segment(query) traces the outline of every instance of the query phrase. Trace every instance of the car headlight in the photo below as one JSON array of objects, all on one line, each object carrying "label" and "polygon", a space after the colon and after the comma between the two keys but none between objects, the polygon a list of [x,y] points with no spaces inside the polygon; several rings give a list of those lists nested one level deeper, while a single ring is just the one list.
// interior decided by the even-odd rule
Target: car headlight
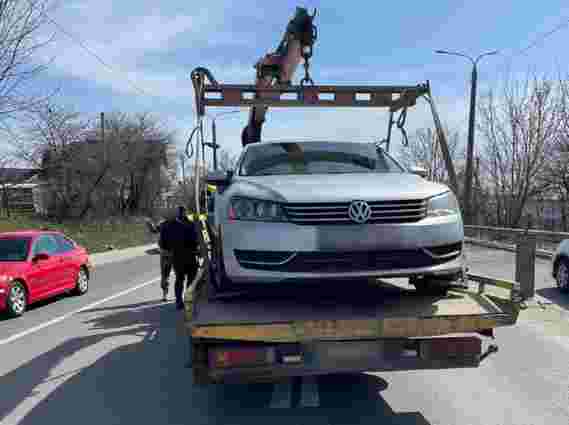
[{"label": "car headlight", "polygon": [[433,197],[428,200],[427,209],[427,217],[437,217],[453,215],[459,214],[460,210],[458,202],[455,195],[450,191]]},{"label": "car headlight", "polygon": [[237,220],[266,221],[281,222],[286,220],[286,216],[282,207],[282,206],[275,202],[270,201],[239,197],[231,198],[230,205],[229,218]]}]

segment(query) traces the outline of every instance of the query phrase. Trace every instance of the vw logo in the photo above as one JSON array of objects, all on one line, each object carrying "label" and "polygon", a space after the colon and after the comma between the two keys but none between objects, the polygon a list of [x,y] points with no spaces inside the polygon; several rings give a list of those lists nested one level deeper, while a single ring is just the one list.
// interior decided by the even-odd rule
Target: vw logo
[{"label": "vw logo", "polygon": [[368,203],[364,201],[358,200],[359,201],[354,201],[350,204],[348,213],[351,220],[357,223],[362,224],[368,221],[370,217],[372,212],[371,208]]}]

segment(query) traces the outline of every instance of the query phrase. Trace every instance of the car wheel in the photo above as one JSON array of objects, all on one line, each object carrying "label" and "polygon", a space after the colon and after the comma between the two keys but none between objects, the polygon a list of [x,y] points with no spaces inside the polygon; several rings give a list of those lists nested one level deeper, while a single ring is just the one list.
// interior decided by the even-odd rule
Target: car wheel
[{"label": "car wheel", "polygon": [[557,286],[562,293],[569,293],[569,261],[563,257],[559,261],[557,268],[556,277]]},{"label": "car wheel", "polygon": [[89,286],[89,276],[87,270],[83,267],[81,267],[78,273],[76,280],[76,285],[74,289],[74,294],[77,295],[82,295],[88,292]]},{"label": "car wheel", "polygon": [[16,281],[11,284],[8,295],[7,304],[7,311],[10,316],[15,317],[21,316],[25,311],[27,307],[27,294],[26,290],[24,286],[21,282]]},{"label": "car wheel", "polygon": [[449,284],[444,281],[440,281],[427,278],[423,277],[419,278],[417,277],[413,277],[409,279],[409,283],[414,286],[417,292],[424,295],[438,295],[443,296],[447,295],[449,288]]}]

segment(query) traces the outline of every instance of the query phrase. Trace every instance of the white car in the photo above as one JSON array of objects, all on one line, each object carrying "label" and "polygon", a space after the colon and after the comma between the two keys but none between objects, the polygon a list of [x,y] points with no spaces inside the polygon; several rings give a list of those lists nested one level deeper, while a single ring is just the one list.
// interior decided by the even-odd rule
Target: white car
[{"label": "white car", "polygon": [[336,142],[264,142],[245,146],[234,173],[228,178],[210,178],[209,182],[223,188],[215,197],[213,228],[216,236],[214,258],[216,281],[220,287],[238,285],[285,285],[289,282],[298,281],[358,278],[407,277],[418,289],[446,287],[464,273],[463,244],[463,222],[456,197],[447,186],[429,181],[408,171],[375,143]]},{"label": "white car", "polygon": [[569,292],[569,239],[562,241],[559,245],[552,258],[552,274],[556,281],[558,287],[561,292],[565,293]]}]

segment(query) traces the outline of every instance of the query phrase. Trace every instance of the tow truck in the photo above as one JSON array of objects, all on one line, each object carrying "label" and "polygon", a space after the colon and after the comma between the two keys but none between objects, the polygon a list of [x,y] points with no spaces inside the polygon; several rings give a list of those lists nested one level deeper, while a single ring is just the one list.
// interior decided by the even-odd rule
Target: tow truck
[{"label": "tow truck", "polygon": [[[497,346],[493,341],[495,328],[514,325],[524,303],[518,283],[467,273],[445,294],[425,294],[406,289],[392,282],[374,281],[360,282],[357,290],[347,290],[348,286],[331,282],[267,290],[237,290],[227,293],[216,290],[211,256],[217,238],[206,220],[201,220],[201,256],[204,260],[193,283],[185,293],[184,324],[191,348],[190,362],[195,384],[270,381],[295,376],[374,371],[397,371],[429,369],[476,368],[489,355],[497,351]],[[261,132],[268,107],[324,107],[389,108],[388,136],[383,142],[389,149],[392,127],[396,124],[407,140],[404,128],[406,113],[421,98],[426,99],[431,108],[439,144],[445,158],[451,185],[456,190],[456,175],[449,155],[444,133],[430,90],[429,82],[410,86],[361,86],[315,85],[310,76],[309,65],[316,36],[314,17],[304,9],[298,8],[286,31],[277,51],[266,56],[257,63],[257,79],[254,85],[219,84],[208,69],[199,66],[192,73],[197,110],[197,132],[202,134],[201,144],[203,150],[203,119],[207,107],[250,107],[249,120],[242,133],[242,144],[261,143]],[[305,74],[300,85],[291,85],[292,75],[303,59]],[[200,211],[199,182],[196,177],[196,211]],[[211,185],[218,182],[215,177],[208,180]],[[198,151],[200,141],[198,137],[194,152]]]}]

